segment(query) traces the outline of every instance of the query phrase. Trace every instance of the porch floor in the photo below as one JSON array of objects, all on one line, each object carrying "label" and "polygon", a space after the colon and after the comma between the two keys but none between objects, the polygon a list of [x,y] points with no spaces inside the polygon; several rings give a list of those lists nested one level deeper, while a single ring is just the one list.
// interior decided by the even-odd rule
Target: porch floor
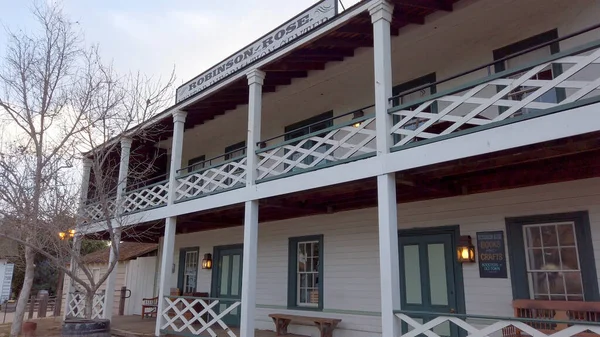
[{"label": "porch floor", "polygon": [[[149,337],[154,336],[155,324],[156,320],[154,319],[146,318],[142,319],[141,316],[133,315],[131,316],[114,316],[111,322],[111,335],[115,337]],[[261,330],[256,329],[255,332],[255,337],[276,337],[277,335],[275,331]],[[217,326],[218,327],[213,328],[218,337],[229,337],[226,331]],[[240,335],[238,328],[231,328],[232,332],[239,337]],[[298,335],[288,334],[289,337],[302,337]]]}]

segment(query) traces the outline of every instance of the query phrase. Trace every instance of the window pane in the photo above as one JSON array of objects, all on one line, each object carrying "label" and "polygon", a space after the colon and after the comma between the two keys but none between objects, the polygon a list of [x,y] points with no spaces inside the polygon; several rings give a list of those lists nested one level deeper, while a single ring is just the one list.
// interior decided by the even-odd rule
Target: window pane
[{"label": "window pane", "polygon": [[544,264],[543,250],[541,249],[530,249],[529,252],[529,266],[530,270],[541,270],[545,263]]},{"label": "window pane", "polygon": [[567,294],[572,295],[583,295],[583,290],[581,278],[581,273],[579,272],[568,272],[564,273],[564,278],[566,286],[566,290]]},{"label": "window pane", "polygon": [[558,225],[558,231],[560,243],[561,246],[575,246],[575,236],[574,231],[573,224],[564,224],[562,225]]},{"label": "window pane", "polygon": [[531,248],[537,247],[541,247],[541,239],[540,228],[537,226],[533,227],[530,227],[526,228],[526,245]]},{"label": "window pane", "polygon": [[561,248],[560,252],[561,258],[561,269],[564,270],[578,270],[579,266],[576,248],[572,247],[573,248]]},{"label": "window pane", "polygon": [[448,305],[448,299],[446,271],[446,257],[443,243],[437,244],[429,244],[428,247],[429,274],[430,278],[430,288],[431,304],[436,305]]},{"label": "window pane", "polygon": [[230,262],[230,255],[225,255],[222,257],[221,272],[221,281],[220,286],[221,284],[220,293],[222,295],[227,295],[229,290],[229,278],[230,266],[229,268]]},{"label": "window pane", "polygon": [[556,247],[558,244],[558,239],[556,231],[556,226],[554,225],[547,225],[541,227],[542,237],[543,246],[546,247]]},{"label": "window pane", "polygon": [[419,245],[404,245],[404,263],[405,269],[404,278],[404,282],[406,290],[406,302],[412,304],[422,304],[421,285],[420,265],[419,252]]},{"label": "window pane", "polygon": [[232,261],[233,261],[232,266],[232,277],[231,282],[232,286],[231,291],[231,295],[235,296],[239,295],[240,273],[241,267],[240,269],[241,257],[240,255],[234,255]]}]

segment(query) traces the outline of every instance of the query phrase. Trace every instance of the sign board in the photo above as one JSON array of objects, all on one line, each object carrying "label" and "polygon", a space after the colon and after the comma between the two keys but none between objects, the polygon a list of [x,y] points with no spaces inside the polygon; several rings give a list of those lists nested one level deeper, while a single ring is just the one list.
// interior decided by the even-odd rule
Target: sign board
[{"label": "sign board", "polygon": [[0,290],[0,303],[4,303],[6,301],[10,299],[12,279],[14,270],[14,264],[5,264],[4,267],[4,275],[0,275],[2,278],[0,284],[1,285]]},{"label": "sign board", "polygon": [[176,94],[176,104],[192,96],[205,90],[211,86],[235,73],[256,61],[261,59],[302,36],[331,19],[337,14],[337,0],[323,0],[308,9],[244,48],[230,56],[220,63],[178,88]]},{"label": "sign board", "polygon": [[482,278],[507,278],[507,260],[505,251],[504,232],[502,231],[493,231],[489,232],[476,232],[477,242],[477,252],[480,276]]}]

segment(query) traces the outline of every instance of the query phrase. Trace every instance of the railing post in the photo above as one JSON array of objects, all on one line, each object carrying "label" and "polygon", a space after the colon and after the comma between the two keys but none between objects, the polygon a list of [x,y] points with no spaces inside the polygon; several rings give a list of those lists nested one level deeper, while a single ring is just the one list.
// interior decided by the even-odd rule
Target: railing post
[{"label": "railing post", "polygon": [[[72,274],[77,274],[78,265],[78,261],[81,245],[81,240],[78,228],[85,217],[85,208],[88,196],[89,184],[90,176],[91,174],[92,160],[88,158],[84,158],[82,161],[83,172],[79,199],[79,207],[78,211],[79,217],[79,222],[76,227],[75,234],[72,244],[73,246],[73,254],[70,261],[70,270]],[[69,276],[68,279],[68,285],[66,290],[65,303],[64,319],[67,318],[69,303],[71,301],[71,297],[75,290],[74,282]]]},{"label": "railing post", "polygon": [[[393,311],[400,308],[400,297],[397,210],[395,176],[393,173],[377,176],[379,241],[382,326],[382,336],[389,337],[399,336],[400,329]],[[391,46],[390,24],[392,19],[393,5],[384,0],[375,2],[369,9],[373,25],[374,53],[375,102],[377,138],[377,154],[381,158],[389,153],[392,145],[391,129],[392,125],[392,118],[388,113],[389,99],[392,95],[392,83]]]},{"label": "railing post", "polygon": [[114,263],[114,267],[107,279],[106,282],[105,294],[103,306],[103,318],[108,319],[112,319],[115,287],[116,276],[118,272],[119,244],[121,237],[121,231],[119,217],[124,212],[124,200],[127,184],[127,180],[129,168],[129,161],[132,142],[132,138],[123,138],[121,141],[121,151],[118,182],[116,197],[115,220],[113,223],[113,237],[109,259],[109,266]]},{"label": "railing post", "polygon": [[[241,300],[241,316],[240,335],[246,337],[254,337],[255,327],[255,319],[257,264],[258,222],[259,203],[257,199],[245,202],[244,234],[243,249],[243,266]],[[255,184],[258,173],[257,171],[258,157],[256,153],[261,136],[262,89],[266,73],[257,69],[252,69],[247,75],[249,90],[248,119],[247,164],[246,185],[250,188]]]},{"label": "railing post", "polygon": [[28,315],[28,319],[32,319],[34,314],[34,309],[36,301],[36,295],[31,295],[29,301]]},{"label": "railing post", "polygon": [[48,304],[49,294],[47,291],[39,291],[37,296],[38,300],[38,311],[37,318],[42,318],[46,317],[47,313],[47,308]]},{"label": "railing post", "polygon": [[[164,298],[170,294],[170,287],[171,269],[173,262],[174,246],[176,231],[176,217],[168,217],[165,222],[165,226],[161,256],[161,263],[158,304],[155,331],[155,336],[160,336],[160,329],[163,323],[162,313],[164,309],[165,303]],[[171,158],[171,163],[169,175],[169,190],[168,205],[173,205],[176,199],[177,181],[177,172],[181,167],[184,130],[185,121],[187,113],[183,111],[175,111],[173,114],[173,132]]]}]

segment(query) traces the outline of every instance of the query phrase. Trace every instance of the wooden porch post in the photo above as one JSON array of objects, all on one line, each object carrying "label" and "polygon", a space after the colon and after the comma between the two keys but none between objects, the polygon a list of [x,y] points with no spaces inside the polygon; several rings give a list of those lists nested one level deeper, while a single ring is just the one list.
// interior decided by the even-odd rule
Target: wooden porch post
[{"label": "wooden porch post", "polygon": [[[398,233],[395,174],[384,174],[377,177],[378,199],[378,215],[379,237],[381,298],[382,336],[387,337],[399,337],[399,327],[393,311],[400,308],[399,260],[398,253]],[[377,139],[377,155],[381,156],[389,154],[392,143],[390,131],[392,124],[392,118],[387,111],[390,106],[389,99],[392,95],[391,35],[390,31],[393,9],[393,5],[384,0],[374,3],[369,9],[373,25],[374,39],[374,62],[375,100]]]},{"label": "wooden porch post", "polygon": [[[118,220],[113,222],[113,229],[114,241],[117,245],[111,245],[109,260],[109,265],[116,261],[117,261],[115,266],[109,275],[106,282],[107,282],[104,301],[103,318],[108,319],[112,318],[115,287],[116,276],[118,271],[118,243],[120,242],[121,234],[120,222]],[[117,219],[122,214],[124,209],[123,207],[124,197],[127,185],[127,179],[129,167],[129,160],[132,142],[132,138],[123,138],[120,145],[121,149],[119,171],[118,182],[116,194],[116,199],[115,218]]]},{"label": "wooden porch post", "polygon": [[[89,158],[84,158],[82,162],[83,169],[81,187],[79,199],[79,207],[78,212],[80,216],[80,220],[84,218],[84,210],[88,195],[90,177],[92,162]],[[71,300],[71,296],[75,288],[74,282],[70,277],[66,276],[68,279],[68,283],[66,291],[63,319],[66,319],[69,311],[69,304]],[[73,255],[79,255],[81,245],[81,241],[78,230],[79,224],[76,227],[76,234],[73,239]],[[75,274],[77,273],[77,256],[72,256],[70,262],[70,271]]]},{"label": "wooden porch post", "polygon": [[[158,303],[156,324],[155,329],[155,336],[160,336],[160,330],[163,323],[162,313],[165,305],[164,297],[170,294],[171,269],[173,262],[174,246],[176,231],[176,217],[167,217],[165,223],[165,229],[162,249]],[[177,171],[181,168],[184,127],[187,113],[183,111],[174,111],[173,116],[174,129],[172,141],[171,162],[169,174],[169,186],[168,205],[173,205],[176,198]]]},{"label": "wooden porch post", "polygon": [[[257,265],[258,223],[259,200],[252,200],[245,203],[243,262],[240,333],[241,337],[254,337],[255,327],[255,320]],[[256,155],[257,145],[261,137],[262,86],[266,74],[258,69],[253,69],[247,74],[249,89],[248,120],[247,155],[247,167],[246,184],[249,189],[256,183],[257,171],[258,156]]]}]

